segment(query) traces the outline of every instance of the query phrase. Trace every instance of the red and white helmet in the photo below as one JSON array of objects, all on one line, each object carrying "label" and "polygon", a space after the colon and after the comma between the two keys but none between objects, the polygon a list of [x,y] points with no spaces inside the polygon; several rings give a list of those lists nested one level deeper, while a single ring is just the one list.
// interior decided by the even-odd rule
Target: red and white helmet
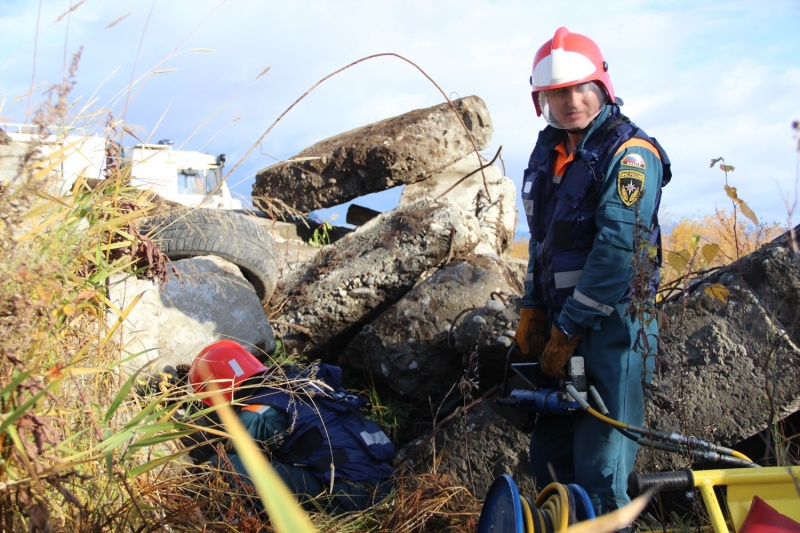
[{"label": "red and white helmet", "polygon": [[[195,392],[202,392],[206,390],[206,384],[213,381],[227,402],[232,398],[232,391],[245,380],[268,369],[260,361],[237,342],[229,340],[220,340],[202,349],[193,362],[189,371],[189,381]],[[201,400],[209,407],[215,404],[209,396]]]},{"label": "red and white helmet", "polygon": [[542,116],[542,109],[539,100],[540,91],[551,90],[592,81],[597,82],[603,87],[610,102],[615,102],[614,90],[608,72],[608,66],[595,42],[583,35],[571,32],[565,27],[561,27],[556,30],[554,37],[539,48],[534,58],[531,81],[533,101],[538,116]]}]

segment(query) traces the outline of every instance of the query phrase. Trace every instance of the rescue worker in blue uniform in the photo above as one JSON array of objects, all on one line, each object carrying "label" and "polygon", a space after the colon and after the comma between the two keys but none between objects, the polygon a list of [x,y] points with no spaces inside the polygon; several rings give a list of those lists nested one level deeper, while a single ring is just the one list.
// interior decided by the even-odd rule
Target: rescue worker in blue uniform
[{"label": "rescue worker in blue uniform", "polygon": [[[643,425],[643,384],[650,379],[657,347],[657,324],[650,305],[632,306],[632,302],[653,304],[658,278],[660,231],[657,215],[662,189],[670,179],[669,161],[661,146],[621,113],[602,54],[593,40],[562,27],[538,51],[533,61],[532,95],[536,113],[549,123],[540,133],[523,178],[522,197],[531,235],[524,297],[515,339],[522,353],[540,361],[542,371],[553,379],[556,388],[571,355],[583,355],[587,377],[597,388],[612,418],[634,425]],[[537,414],[531,438],[530,451],[533,473],[540,488],[551,482],[576,483],[587,491],[598,516],[629,503],[625,481],[633,466],[638,446],[608,424],[582,411],[571,416]]]},{"label": "rescue worker in blue uniform", "polygon": [[[233,341],[223,340],[203,348],[189,368],[189,382],[196,393],[208,391],[210,382],[214,383],[225,401],[231,401],[240,421],[253,439],[269,456],[273,467],[289,489],[306,509],[334,513],[361,511],[387,496],[392,487],[394,446],[382,430],[358,411],[364,402],[362,398],[348,393],[341,388],[341,368],[331,365],[315,364],[301,372],[287,372],[283,367],[267,368],[241,345]],[[248,472],[229,441],[220,449],[214,438],[204,434],[194,434],[184,441],[196,463],[209,463],[225,473],[233,486],[240,480],[249,481]],[[209,408],[215,404],[209,395],[201,399]],[[260,502],[254,501],[255,506],[260,510]]]}]

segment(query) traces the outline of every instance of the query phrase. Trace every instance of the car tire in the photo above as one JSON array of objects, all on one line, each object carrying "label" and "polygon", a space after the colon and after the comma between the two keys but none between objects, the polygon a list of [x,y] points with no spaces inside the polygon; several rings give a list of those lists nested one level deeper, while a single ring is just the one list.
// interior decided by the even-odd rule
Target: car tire
[{"label": "car tire", "polygon": [[172,261],[199,256],[213,255],[225,259],[238,266],[245,278],[252,284],[263,304],[268,301],[276,287],[278,274],[278,251],[272,235],[252,217],[231,211],[202,208],[198,208],[145,219],[140,225],[141,233],[150,237],[162,252]]}]

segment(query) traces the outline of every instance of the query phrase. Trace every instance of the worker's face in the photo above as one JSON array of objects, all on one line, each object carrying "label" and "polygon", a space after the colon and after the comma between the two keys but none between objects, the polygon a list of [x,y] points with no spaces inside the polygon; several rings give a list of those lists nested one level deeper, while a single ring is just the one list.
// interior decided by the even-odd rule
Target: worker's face
[{"label": "worker's face", "polygon": [[581,84],[544,91],[542,100],[546,105],[553,117],[562,128],[570,130],[586,128],[599,112],[604,102],[602,91],[594,82],[587,82]]}]

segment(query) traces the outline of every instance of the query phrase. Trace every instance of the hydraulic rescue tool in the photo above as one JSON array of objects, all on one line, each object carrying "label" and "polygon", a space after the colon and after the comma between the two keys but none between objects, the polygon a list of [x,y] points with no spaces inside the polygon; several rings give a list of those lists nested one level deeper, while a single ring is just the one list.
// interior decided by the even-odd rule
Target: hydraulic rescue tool
[{"label": "hydraulic rescue tool", "polygon": [[[650,488],[699,488],[711,515],[715,533],[728,533],[727,525],[714,496],[712,482],[734,484],[734,480],[756,487],[754,479],[779,484],[784,493],[792,482],[797,468],[792,472],[778,468],[752,468],[759,466],[742,453],[701,439],[672,432],[635,426],[613,418],[585,370],[583,357],[574,356],[568,361],[565,378],[558,380],[545,376],[538,363],[510,363],[515,346],[509,351],[502,393],[491,405],[503,417],[524,432],[530,432],[538,415],[572,415],[583,412],[611,425],[623,435],[643,446],[686,455],[696,460],[727,464],[737,468],[717,471],[688,471],[647,474],[632,473],[629,479],[629,493],[633,497]],[[568,524],[595,518],[588,496],[579,486],[553,483],[544,488],[535,501],[520,494],[512,478],[505,474],[496,478],[487,495],[478,525],[479,533],[502,530],[520,533],[551,533],[565,530]],[[735,530],[741,525],[752,498],[750,490],[742,512],[731,510]],[[781,498],[772,497],[769,501],[783,511]],[[768,496],[774,492],[770,485],[769,490],[759,487],[758,492]],[[729,507],[737,505],[735,496],[728,500]],[[758,471],[768,476],[757,476]],[[790,499],[793,504],[796,497]]]},{"label": "hydraulic rescue tool", "polygon": [[572,356],[567,365],[566,377],[560,382],[544,375],[541,370],[539,363],[516,363],[509,365],[517,378],[507,382],[512,385],[525,385],[506,392],[506,396],[496,399],[498,405],[533,413],[558,414],[570,414],[583,408],[571,395],[567,389],[568,385],[574,387],[585,401],[587,393],[587,382],[585,373],[583,356]]}]

